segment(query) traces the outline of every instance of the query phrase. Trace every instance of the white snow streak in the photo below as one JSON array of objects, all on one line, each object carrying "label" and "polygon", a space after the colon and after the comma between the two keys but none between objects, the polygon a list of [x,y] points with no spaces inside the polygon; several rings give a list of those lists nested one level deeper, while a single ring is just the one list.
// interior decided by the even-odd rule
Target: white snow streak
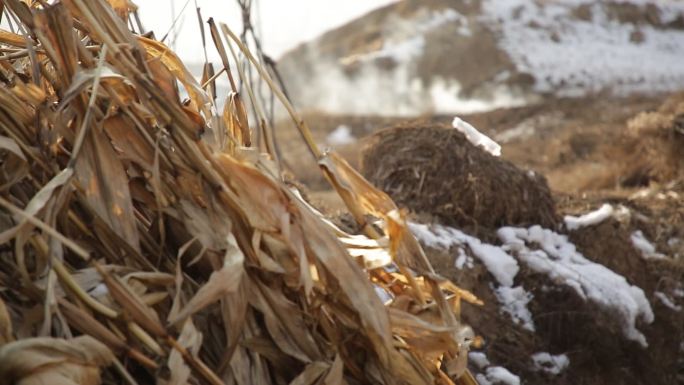
[{"label": "white snow streak", "polygon": [[502,286],[494,290],[496,296],[498,300],[502,305],[502,311],[510,315],[514,322],[521,325],[524,329],[534,332],[535,330],[535,326],[533,322],[532,315],[527,306],[534,296],[525,290],[522,286],[512,287],[509,287]]},{"label": "white snow streak", "polygon": [[534,369],[538,371],[543,371],[553,375],[557,375],[564,371],[570,364],[570,360],[566,354],[556,355],[552,355],[547,352],[540,352],[532,355],[533,365]]},{"label": "white snow streak", "polygon": [[636,230],[630,237],[631,241],[635,248],[641,252],[642,256],[646,259],[663,259],[667,257],[662,254],[657,252],[655,246],[646,238],[641,230]]},{"label": "white snow streak", "polygon": [[458,117],[454,117],[452,124],[454,128],[463,133],[470,142],[474,145],[482,148],[492,155],[497,157],[501,155],[501,146],[490,138],[480,132],[474,127]]},{"label": "white snow streak", "polygon": [[470,249],[474,256],[478,258],[501,285],[509,287],[513,285],[513,280],[519,269],[517,261],[500,248],[498,246],[482,243],[479,239],[466,234],[456,229],[444,226],[436,225],[429,226],[424,224],[409,223],[409,228],[416,237],[429,247],[447,249],[454,245],[467,245]]},{"label": "white snow streak", "polygon": [[518,258],[534,271],[548,275],[553,281],[562,283],[571,288],[582,298],[594,303],[616,315],[621,323],[625,337],[647,347],[646,337],[635,327],[638,319],[650,324],[655,319],[650,304],[641,288],[629,284],[625,278],[602,265],[593,262],[585,258],[566,237],[536,225],[528,229],[508,227],[501,228],[498,232],[499,237],[504,243],[504,249],[513,251]]},{"label": "white snow streak", "polygon": [[674,311],[678,312],[682,310],[682,306],[675,304],[673,300],[664,293],[663,292],[655,291],[654,296],[660,300],[665,306],[673,310]]},{"label": "white snow streak", "polygon": [[576,230],[583,227],[592,226],[600,223],[612,216],[614,211],[613,207],[609,204],[603,204],[600,208],[596,210],[583,215],[578,217],[572,216],[565,216],[564,219],[566,226],[568,230]]}]

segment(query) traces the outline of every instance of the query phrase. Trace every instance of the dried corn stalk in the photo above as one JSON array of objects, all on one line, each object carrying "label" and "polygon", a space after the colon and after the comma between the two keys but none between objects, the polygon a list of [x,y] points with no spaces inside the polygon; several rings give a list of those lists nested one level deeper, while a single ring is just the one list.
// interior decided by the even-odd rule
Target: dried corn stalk
[{"label": "dried corn stalk", "polygon": [[[4,3],[21,32],[0,31],[0,178],[0,358],[0,373],[15,373],[21,379],[100,384],[100,367],[104,382],[244,384],[426,384],[473,383],[464,365],[473,331],[459,322],[457,310],[462,299],[477,303],[477,298],[436,275],[393,202],[370,185],[337,156],[322,154],[311,144],[324,172],[365,230],[365,235],[347,234],[334,226],[282,181],[273,157],[252,149],[247,114],[240,95],[233,93],[220,117],[213,100],[166,45],[130,32],[124,20],[136,9],[129,1],[67,0],[50,4],[9,0]],[[60,353],[28,366],[6,357],[46,356],[46,345]],[[225,40],[250,57],[225,25],[221,25]],[[212,24],[212,35],[228,63],[218,31]],[[311,136],[284,99],[307,140]],[[182,104],[178,87],[183,87],[190,99]],[[363,222],[371,215],[377,218],[379,227]],[[384,304],[376,293],[381,290],[389,300]]]}]

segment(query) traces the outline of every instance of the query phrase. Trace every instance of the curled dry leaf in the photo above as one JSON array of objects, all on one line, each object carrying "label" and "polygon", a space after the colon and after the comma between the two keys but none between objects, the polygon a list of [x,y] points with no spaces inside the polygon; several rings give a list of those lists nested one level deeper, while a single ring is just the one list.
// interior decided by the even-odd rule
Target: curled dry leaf
[{"label": "curled dry leaf", "polygon": [[249,147],[251,144],[251,139],[250,128],[245,107],[239,93],[235,92],[231,92],[228,96],[224,106],[223,117],[224,123],[230,137],[239,145]]},{"label": "curled dry leaf", "polygon": [[6,383],[20,385],[40,385],[47,384],[70,385],[99,385],[101,368],[110,365],[114,359],[112,352],[102,343],[89,336],[82,336],[69,340],[50,338],[33,338],[16,341],[0,347],[0,376]]}]

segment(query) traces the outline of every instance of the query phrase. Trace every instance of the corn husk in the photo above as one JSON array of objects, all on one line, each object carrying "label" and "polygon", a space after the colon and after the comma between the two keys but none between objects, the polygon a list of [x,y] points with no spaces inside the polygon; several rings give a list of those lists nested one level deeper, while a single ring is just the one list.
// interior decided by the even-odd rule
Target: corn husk
[{"label": "corn husk", "polygon": [[[461,298],[477,304],[480,300],[437,274],[406,226],[404,215],[385,194],[375,189],[338,156],[318,152],[304,123],[283,99],[326,176],[364,229],[364,234],[346,234],[309,205],[294,188],[284,182],[274,153],[252,145],[247,109],[243,95],[232,93],[223,110],[216,107],[214,99],[164,43],[130,32],[125,21],[136,8],[130,1],[66,0],[52,4],[11,0],[4,3],[20,32],[0,31],[0,153],[2,157],[0,207],[0,373],[11,373],[16,383],[69,383],[248,384],[427,384],[474,383],[465,366],[473,332],[458,319]],[[221,25],[222,39],[213,25],[212,36],[220,51],[247,56],[272,86],[265,72],[225,25]],[[16,357],[47,357],[26,362]]]}]

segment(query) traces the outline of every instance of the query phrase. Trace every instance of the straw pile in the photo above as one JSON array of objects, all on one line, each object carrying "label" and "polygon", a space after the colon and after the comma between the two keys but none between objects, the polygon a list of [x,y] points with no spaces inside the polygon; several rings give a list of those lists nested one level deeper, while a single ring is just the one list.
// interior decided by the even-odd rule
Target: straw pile
[{"label": "straw pile", "polygon": [[370,139],[362,154],[361,171],[366,178],[387,193],[399,204],[419,213],[429,213],[447,224],[465,227],[481,227],[493,230],[505,225],[516,225],[527,226],[539,224],[547,228],[554,228],[559,221],[552,195],[544,176],[520,169],[508,161],[495,157],[470,143],[462,133],[448,126],[436,124],[415,123],[402,125],[377,132]]},{"label": "straw pile", "polygon": [[[466,368],[467,351],[474,338],[471,329],[459,322],[460,299],[478,303],[476,298],[435,273],[393,202],[334,154],[320,154],[307,129],[277,87],[272,90],[291,113],[326,177],[338,191],[366,234],[346,235],[303,201],[297,192],[282,182],[276,155],[270,152],[265,118],[253,127],[263,131],[266,153],[250,146],[252,133],[240,93],[232,92],[221,114],[217,114],[209,77],[200,86],[172,51],[159,41],[134,34],[127,28],[133,6],[129,1],[69,0],[58,2],[6,0],[1,7],[18,32],[0,31],[0,376],[5,384],[92,384],[107,383],[150,384],[427,384],[474,383]],[[209,23],[211,36],[224,61],[219,74],[231,75],[226,51],[245,56],[272,88],[270,77],[227,26]],[[251,97],[256,116],[263,116],[259,105]],[[179,87],[190,97],[181,103]]]}]

